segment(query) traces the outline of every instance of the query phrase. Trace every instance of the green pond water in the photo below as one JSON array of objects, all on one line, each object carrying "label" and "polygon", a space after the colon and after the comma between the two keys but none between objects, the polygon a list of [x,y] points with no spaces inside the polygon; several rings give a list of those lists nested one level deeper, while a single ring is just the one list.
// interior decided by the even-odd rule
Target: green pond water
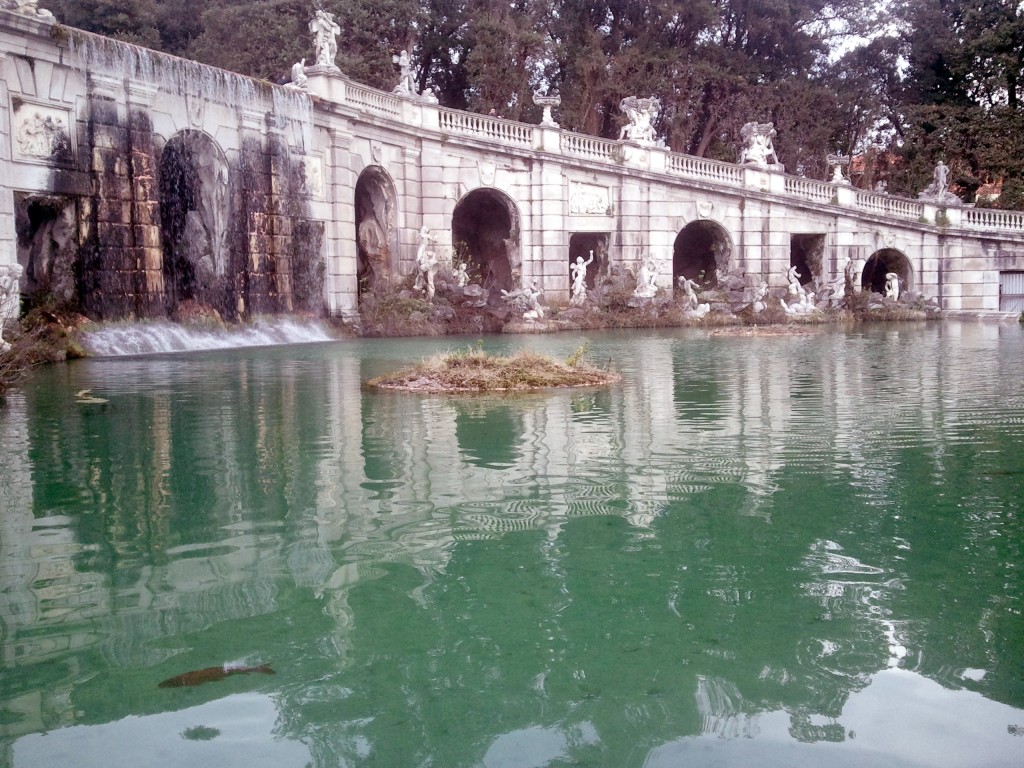
[{"label": "green pond water", "polygon": [[[364,381],[473,339],[357,341],[143,358],[97,359],[40,370],[0,411],[0,766],[433,766],[438,768],[568,766],[1022,766],[1024,751],[1024,330],[1015,324],[946,321],[781,337],[716,337],[694,330],[484,339],[485,348],[505,352],[525,345],[565,357],[587,340],[591,359],[621,371],[623,382],[607,388],[514,396],[432,396],[368,391]],[[277,674],[237,674],[195,686],[157,687],[165,678],[225,664],[270,664]],[[84,388],[107,403],[76,401]]]}]

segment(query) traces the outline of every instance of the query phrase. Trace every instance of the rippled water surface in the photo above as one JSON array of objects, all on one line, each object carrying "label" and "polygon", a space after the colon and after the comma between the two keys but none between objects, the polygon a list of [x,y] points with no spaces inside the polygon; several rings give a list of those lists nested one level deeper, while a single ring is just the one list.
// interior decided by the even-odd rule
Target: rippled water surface
[{"label": "rippled water surface", "polygon": [[[622,371],[624,381],[610,388],[513,396],[432,396],[369,392],[364,381],[470,340],[361,341],[76,363],[40,371],[0,412],[0,765],[25,766],[623,766],[1024,766],[1024,331],[1018,325],[947,322],[784,337],[714,337],[698,331],[488,338],[484,345],[499,352],[527,344],[563,356],[588,341],[591,359]],[[213,674],[202,686],[157,687],[168,678],[225,664],[270,665],[277,674]]]}]

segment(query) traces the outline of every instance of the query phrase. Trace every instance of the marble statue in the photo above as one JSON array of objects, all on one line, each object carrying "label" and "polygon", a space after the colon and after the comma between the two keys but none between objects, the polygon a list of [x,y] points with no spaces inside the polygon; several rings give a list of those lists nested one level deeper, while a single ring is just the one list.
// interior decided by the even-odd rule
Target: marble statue
[{"label": "marble statue", "polygon": [[570,304],[575,306],[583,303],[586,298],[586,280],[587,268],[594,260],[594,252],[590,251],[589,259],[584,261],[582,256],[577,256],[575,263],[570,265],[571,281],[571,293]]},{"label": "marble statue", "polygon": [[851,161],[850,155],[832,154],[827,154],[827,161],[832,167],[832,174],[831,183],[836,184],[850,185],[850,180],[843,175],[843,167],[849,165]]},{"label": "marble statue", "polygon": [[537,91],[533,93],[533,104],[543,107],[543,114],[541,122],[542,126],[553,128],[557,128],[560,126],[554,120],[552,114],[552,108],[560,106],[561,100],[560,95],[552,95],[544,96]]},{"label": "marble statue", "polygon": [[898,274],[893,272],[889,272],[885,274],[884,296],[898,302],[900,295],[900,282]]},{"label": "marble statue", "polygon": [[751,164],[766,168],[774,168],[780,165],[778,158],[773,145],[773,138],[777,135],[773,123],[766,123],[748,122],[741,129],[741,137],[745,144],[741,154],[740,164]]},{"label": "marble statue", "polygon": [[402,50],[400,55],[393,55],[392,60],[395,65],[399,66],[400,70],[400,79],[398,85],[393,89],[393,93],[404,96],[411,97],[419,95],[416,90],[415,75],[412,68],[411,61],[408,51]]},{"label": "marble statue", "polygon": [[530,286],[524,290],[524,297],[528,305],[528,309],[523,315],[523,319],[529,321],[540,320],[544,318],[544,310],[540,302],[541,292],[537,280],[533,280]]},{"label": "marble statue", "polygon": [[950,170],[941,159],[933,170],[933,182],[917,196],[921,199],[943,205],[961,205],[963,201],[949,190],[949,176]]},{"label": "marble statue", "polygon": [[439,263],[434,247],[436,240],[427,226],[423,226],[420,231],[420,243],[418,247],[416,259],[417,267],[417,274],[414,286],[415,290],[422,290],[426,292],[426,297],[429,302],[433,299],[435,292],[434,277],[437,271]]},{"label": "marble statue", "polygon": [[696,290],[699,286],[694,280],[686,278],[684,275],[680,275],[677,280],[678,286],[685,292],[686,300],[686,308],[691,310],[697,308],[699,304],[699,300],[697,296]]},{"label": "marble statue", "polygon": [[338,49],[337,38],[341,31],[340,26],[335,22],[333,14],[327,12],[321,9],[317,9],[315,17],[309,22],[309,30],[313,35],[314,48],[316,52],[316,66],[325,67],[331,69],[338,69],[335,61]]},{"label": "marble statue", "polygon": [[656,97],[640,98],[632,96],[623,99],[620,103],[619,107],[627,116],[629,123],[621,128],[619,140],[627,140],[643,144],[656,144],[656,135],[653,123],[660,111],[661,103]]},{"label": "marble statue", "polygon": [[658,289],[657,282],[657,277],[660,270],[660,264],[657,258],[649,253],[646,257],[642,257],[639,261],[636,273],[636,285],[633,296],[637,298],[653,298],[656,294]]},{"label": "marble statue", "polygon": [[844,289],[847,294],[855,292],[859,290],[856,284],[857,270],[856,262],[853,258],[848,256],[844,266]]},{"label": "marble statue", "polygon": [[769,292],[769,286],[763,280],[755,290],[751,306],[752,311],[756,314],[763,312],[767,309],[767,299]]},{"label": "marble statue", "polygon": [[464,289],[469,283],[469,277],[467,264],[464,261],[457,266],[454,276],[457,286]]},{"label": "marble statue", "polygon": [[2,338],[3,327],[7,320],[17,318],[19,310],[19,301],[20,293],[19,282],[23,269],[20,264],[15,263],[0,266],[0,352],[7,351],[11,345]]},{"label": "marble statue", "polygon": [[308,79],[305,73],[305,57],[291,67],[291,81],[288,85],[291,87],[306,90],[308,87]]},{"label": "marble statue", "polygon": [[791,266],[786,273],[786,277],[788,284],[788,293],[792,296],[799,296],[805,293],[800,281],[801,275],[798,271],[796,266]]},{"label": "marble statue", "polygon": [[21,15],[33,17],[41,21],[55,21],[53,13],[48,10],[39,8],[37,0],[6,0],[0,7],[10,10]]},{"label": "marble statue", "polygon": [[800,294],[796,302],[788,305],[784,299],[780,298],[780,304],[787,315],[807,315],[822,311],[814,305],[810,294],[805,292]]}]

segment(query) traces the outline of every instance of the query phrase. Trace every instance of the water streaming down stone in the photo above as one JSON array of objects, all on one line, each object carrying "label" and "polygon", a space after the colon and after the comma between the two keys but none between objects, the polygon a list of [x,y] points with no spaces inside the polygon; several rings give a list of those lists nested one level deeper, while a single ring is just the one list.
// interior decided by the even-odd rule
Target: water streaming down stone
[{"label": "water streaming down stone", "polygon": [[254,324],[225,330],[206,329],[193,326],[185,326],[165,321],[110,325],[81,335],[82,344],[90,354],[99,357],[127,356],[294,344],[333,341],[334,337],[321,324],[288,318],[266,319]]},{"label": "water streaming down stone", "polygon": [[228,321],[295,311],[324,313],[324,222],[311,216],[305,157],[313,143],[312,104],[309,94],[72,29],[68,35],[69,60],[85,76],[89,94],[88,111],[80,118],[78,169],[60,169],[69,200],[76,200],[78,254],[75,260],[75,301],[89,318],[103,320],[173,317],[184,302],[206,305]]}]

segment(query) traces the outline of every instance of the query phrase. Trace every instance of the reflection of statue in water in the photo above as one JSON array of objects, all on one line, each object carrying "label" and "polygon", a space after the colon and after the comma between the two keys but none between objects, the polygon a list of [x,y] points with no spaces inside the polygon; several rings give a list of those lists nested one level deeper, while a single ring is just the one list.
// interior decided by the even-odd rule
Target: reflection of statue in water
[{"label": "reflection of statue in water", "polygon": [[436,238],[432,236],[428,227],[423,226],[420,231],[420,242],[417,253],[417,275],[414,286],[415,290],[425,290],[427,301],[432,300],[435,292],[434,279],[439,263],[433,246],[436,242]]},{"label": "reflection of statue in water", "polygon": [[571,296],[570,303],[573,305],[580,305],[586,298],[586,280],[587,268],[594,260],[594,254],[592,250],[588,260],[585,262],[581,256],[577,256],[576,262],[570,265],[571,279]]},{"label": "reflection of statue in water", "polygon": [[338,49],[337,38],[341,31],[340,27],[334,20],[333,14],[318,9],[314,18],[309,22],[309,30],[313,35],[314,48],[316,52],[316,65],[336,69],[335,61]]},{"label": "reflection of statue in water", "polygon": [[893,272],[888,272],[885,276],[885,281],[884,292],[885,297],[898,302],[900,295],[900,283],[898,274]]},{"label": "reflection of statue in water", "polygon": [[3,339],[3,327],[7,320],[17,318],[19,309],[19,283],[23,270],[19,263],[0,266],[0,352],[10,349],[10,344]]}]

